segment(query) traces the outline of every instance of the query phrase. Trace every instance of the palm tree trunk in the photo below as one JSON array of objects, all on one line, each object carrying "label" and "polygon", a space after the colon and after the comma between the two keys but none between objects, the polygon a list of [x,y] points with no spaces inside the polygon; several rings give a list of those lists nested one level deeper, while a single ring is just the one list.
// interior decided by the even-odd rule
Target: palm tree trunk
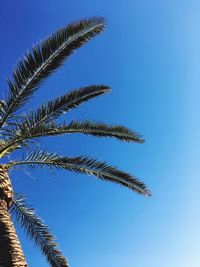
[{"label": "palm tree trunk", "polygon": [[8,210],[12,203],[13,193],[12,187],[8,174],[4,169],[2,165],[0,165],[0,267],[28,267],[17,235],[10,215]]}]

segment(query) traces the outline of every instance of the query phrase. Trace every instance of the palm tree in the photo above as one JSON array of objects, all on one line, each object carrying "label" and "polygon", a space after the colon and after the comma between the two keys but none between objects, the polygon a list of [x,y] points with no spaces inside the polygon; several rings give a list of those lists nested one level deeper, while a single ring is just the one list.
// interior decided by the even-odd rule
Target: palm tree
[{"label": "palm tree", "polygon": [[[45,102],[35,110],[25,112],[21,109],[45,80],[49,76],[61,66],[65,60],[77,49],[104,30],[105,24],[104,18],[100,17],[96,17],[89,19],[85,19],[58,30],[53,34],[29,50],[25,55],[18,63],[14,69],[12,78],[7,80],[8,86],[8,91],[4,100],[0,101],[0,128],[1,132],[0,149],[0,158],[6,158],[6,163],[0,165],[0,266],[28,266],[19,241],[10,215],[15,216],[20,225],[41,250],[46,257],[50,265],[54,267],[69,266],[68,262],[59,249],[55,239],[48,228],[38,216],[33,208],[28,205],[25,196],[14,193],[11,181],[9,177],[9,171],[20,165],[32,167],[37,166],[45,166],[49,168],[63,169],[69,171],[85,174],[93,175],[102,180],[117,183],[145,196],[150,196],[150,191],[146,188],[145,184],[133,176],[107,164],[86,156],[80,156],[72,157],[62,156],[42,150],[34,149],[34,144],[42,137],[74,133],[79,133],[101,137],[112,137],[127,142],[143,143],[144,141],[140,135],[122,126],[116,125],[108,125],[104,123],[99,123],[91,121],[75,121],[58,123],[57,119],[62,114],[93,98],[110,92],[110,88],[105,85],[91,85],[86,87],[75,89],[51,101]],[[8,161],[6,156],[14,151],[23,149],[33,152],[22,158]]]}]

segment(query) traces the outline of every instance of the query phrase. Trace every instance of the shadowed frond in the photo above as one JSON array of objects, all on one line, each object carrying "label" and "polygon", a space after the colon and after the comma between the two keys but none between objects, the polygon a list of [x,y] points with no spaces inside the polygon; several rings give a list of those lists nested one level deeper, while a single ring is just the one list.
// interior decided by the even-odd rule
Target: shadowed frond
[{"label": "shadowed frond", "polygon": [[82,20],[78,22],[71,24],[64,28],[60,29],[39,44],[34,46],[31,50],[27,52],[23,58],[18,63],[13,72],[13,80],[8,79],[9,95],[4,103],[5,107],[1,116],[0,129],[8,119],[31,97],[34,92],[44,80],[46,78],[62,65],[65,59],[69,56],[78,48],[100,33],[105,28],[105,20],[101,17],[94,17],[94,18]]},{"label": "shadowed frond", "polygon": [[18,134],[13,138],[12,137],[6,141],[1,144],[0,151],[0,159],[4,155],[19,148],[24,145],[27,145],[27,141],[34,138],[45,137],[57,135],[77,133],[96,136],[97,137],[112,137],[118,139],[122,141],[129,142],[143,143],[144,141],[139,133],[136,133],[127,128],[123,126],[118,125],[114,126],[103,123],[94,122],[88,121],[73,121],[67,125],[65,123],[62,125],[57,125],[53,123],[48,125],[43,124],[36,127],[32,127],[28,123],[23,125],[20,130]]},{"label": "shadowed frond", "polygon": [[7,108],[3,100],[1,100],[0,103],[0,118],[3,116],[7,109]]},{"label": "shadowed frond", "polygon": [[32,167],[36,165],[45,166],[52,168],[63,169],[74,172],[85,174],[95,175],[97,177],[102,180],[117,183],[130,189],[133,191],[146,196],[150,196],[151,195],[150,191],[146,188],[145,184],[129,174],[119,170],[115,167],[110,166],[103,162],[100,162],[95,159],[90,158],[81,156],[79,157],[60,157],[56,154],[49,153],[45,151],[35,151],[26,157],[26,159],[21,161],[10,162],[7,166],[8,169],[18,165],[28,165]]},{"label": "shadowed frond", "polygon": [[23,145],[26,144],[25,140],[39,136],[41,135],[35,134],[41,131],[41,129],[51,127],[48,125],[47,127],[46,125],[55,119],[61,114],[78,106],[82,103],[87,101],[100,95],[110,92],[110,87],[103,85],[93,85],[85,87],[74,90],[63,96],[44,104],[35,111],[37,112],[31,112],[25,116],[25,118],[20,122],[16,121],[14,130],[6,130],[10,132],[3,133],[7,137],[3,143],[0,147],[0,158],[6,154],[11,152]]},{"label": "shadowed frond", "polygon": [[54,237],[50,232],[50,229],[45,225],[41,219],[36,213],[34,209],[27,204],[24,195],[15,194],[15,199],[13,200],[13,204],[11,208],[11,213],[15,216],[17,221],[23,229],[27,235],[32,239],[46,257],[48,261],[52,267],[70,267],[66,259],[58,248],[58,246]]},{"label": "shadowed frond", "polygon": [[[119,125],[108,125],[104,123],[95,122],[91,121],[73,121],[69,124],[56,125],[55,123],[47,124],[36,124],[36,119],[33,118],[31,121],[30,118],[24,121],[24,123],[18,126],[18,131],[16,131],[14,137],[11,137],[3,142],[0,147],[0,159],[4,155],[27,144],[28,141],[35,138],[66,134],[79,133],[88,135],[92,135],[98,137],[111,137],[126,142],[130,142],[143,143],[144,140],[140,134],[133,131],[123,126]],[[41,122],[42,118],[38,119],[37,118],[37,122]]]},{"label": "shadowed frond", "polygon": [[134,132],[131,130],[123,126],[119,125],[109,125],[104,123],[89,121],[72,121],[69,125],[61,127],[58,127],[58,131],[62,131],[68,133],[79,133],[93,135],[97,137],[113,137],[122,141],[129,142],[143,143],[144,141],[139,133]]},{"label": "shadowed frond", "polygon": [[104,123],[95,122],[91,121],[73,121],[69,124],[57,125],[54,123],[47,125],[43,124],[37,127],[33,128],[29,128],[27,124],[27,126],[23,128],[23,130],[19,136],[19,141],[22,140],[22,141],[27,139],[48,136],[59,135],[64,134],[79,133],[93,135],[97,137],[113,137],[122,141],[128,142],[132,142],[143,143],[144,141],[139,133],[136,133],[127,128],[123,126],[117,125],[108,125]]},{"label": "shadowed frond", "polygon": [[77,107],[81,104],[91,99],[103,94],[110,92],[110,88],[108,86],[102,85],[92,85],[90,86],[89,86],[77,89],[74,90],[61,97],[59,97],[53,100],[43,104],[43,105],[36,110],[36,112],[32,112],[25,117],[24,122],[23,120],[21,124],[19,124],[17,131],[23,132],[24,128],[26,132],[27,126],[30,130],[35,128],[43,123],[47,124],[47,123],[51,122],[55,119],[60,115],[72,109]]}]

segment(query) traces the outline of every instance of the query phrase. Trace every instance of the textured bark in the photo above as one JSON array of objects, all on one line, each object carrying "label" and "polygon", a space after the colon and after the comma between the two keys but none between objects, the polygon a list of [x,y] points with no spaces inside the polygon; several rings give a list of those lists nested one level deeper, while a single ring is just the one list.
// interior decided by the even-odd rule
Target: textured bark
[{"label": "textured bark", "polygon": [[25,259],[20,243],[13,224],[11,217],[9,213],[9,208],[12,204],[13,195],[13,191],[11,183],[7,172],[4,170],[3,165],[0,165],[0,267],[26,267],[28,266]]}]

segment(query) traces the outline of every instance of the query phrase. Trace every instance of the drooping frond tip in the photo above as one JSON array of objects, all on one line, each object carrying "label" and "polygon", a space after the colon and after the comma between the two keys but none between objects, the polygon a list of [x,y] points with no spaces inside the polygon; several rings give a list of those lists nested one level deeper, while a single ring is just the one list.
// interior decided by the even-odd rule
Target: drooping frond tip
[{"label": "drooping frond tip", "polygon": [[7,80],[10,91],[9,90],[9,95],[4,104],[5,105],[1,112],[2,114],[0,122],[0,129],[8,119],[12,117],[15,112],[28,100],[43,81],[63,64],[65,59],[69,57],[73,52],[101,32],[102,32],[105,26],[105,20],[101,17],[95,17],[90,19],[85,19],[75,23],[70,24],[67,26],[58,30],[53,34],[28,51],[23,58],[17,64],[13,72],[13,78]]},{"label": "drooping frond tip", "polygon": [[75,157],[61,157],[54,153],[50,153],[42,150],[43,151],[35,151],[30,154],[23,160],[14,162],[10,162],[7,166],[9,168],[19,165],[26,165],[32,167],[37,166],[35,165],[42,166],[46,166],[50,168],[62,169],[78,173],[93,175],[102,180],[111,182],[116,183],[144,196],[151,196],[150,192],[144,183],[133,176],[114,167],[109,165],[104,162],[97,161],[97,160],[92,158],[83,156]]},{"label": "drooping frond tip", "polygon": [[13,200],[13,204],[11,208],[11,212],[15,217],[17,221],[26,233],[35,243],[41,250],[46,257],[48,261],[52,267],[69,267],[67,260],[59,249],[54,237],[50,232],[50,229],[43,222],[40,217],[36,214],[35,210],[26,203],[26,199],[24,195],[19,194],[15,194],[15,199]]}]

